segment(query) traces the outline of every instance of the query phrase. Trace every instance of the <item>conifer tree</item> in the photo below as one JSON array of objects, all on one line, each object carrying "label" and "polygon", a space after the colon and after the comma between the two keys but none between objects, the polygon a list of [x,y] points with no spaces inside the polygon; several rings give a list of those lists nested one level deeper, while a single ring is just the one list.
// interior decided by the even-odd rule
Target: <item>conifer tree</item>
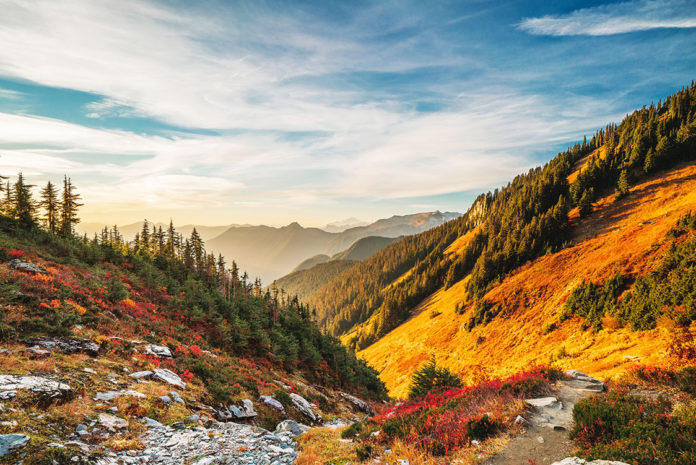
[{"label": "conifer tree", "polygon": [[22,173],[20,172],[14,186],[12,199],[14,202],[14,216],[24,227],[32,227],[35,223],[34,216],[36,212],[36,206],[31,189],[33,185],[26,184]]},{"label": "conifer tree", "polygon": [[44,209],[45,216],[44,217],[44,222],[46,229],[52,233],[57,233],[59,214],[59,209],[58,190],[49,180],[46,186],[42,189],[40,194],[41,196],[40,206]]},{"label": "conifer tree", "polygon": [[592,212],[593,205],[592,203],[594,199],[594,188],[589,188],[584,191],[580,199],[578,207],[579,209],[579,214],[582,219]]},{"label": "conifer tree", "polygon": [[6,216],[10,217],[14,217],[14,209],[13,200],[12,187],[9,180],[7,180],[4,191],[5,191],[5,196],[3,202],[3,212]]},{"label": "conifer tree", "polygon": [[74,232],[74,225],[80,221],[77,215],[78,208],[84,204],[78,203],[81,198],[79,194],[73,189],[75,189],[71,182],[71,179],[66,176],[65,175],[61,202],[60,205],[61,210],[60,215],[60,234],[64,237],[72,236]]},{"label": "conifer tree", "polygon": [[625,196],[629,193],[630,189],[630,182],[628,173],[628,169],[623,169],[620,174],[615,191],[615,196],[617,199]]}]

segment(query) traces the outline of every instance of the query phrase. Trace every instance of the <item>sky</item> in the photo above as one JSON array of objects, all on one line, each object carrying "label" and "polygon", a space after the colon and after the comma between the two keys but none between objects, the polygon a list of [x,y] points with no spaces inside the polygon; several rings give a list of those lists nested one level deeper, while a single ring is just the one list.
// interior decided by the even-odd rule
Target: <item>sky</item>
[{"label": "sky", "polygon": [[624,2],[460,1],[266,1],[0,0],[0,174],[13,175],[20,171],[35,185],[70,177],[86,203],[80,213],[83,221],[124,224],[144,220],[215,225],[238,223],[282,225],[295,221],[314,227],[352,216],[365,220],[430,210],[465,211],[477,194],[500,186],[608,123],[617,122],[628,112],[673,93],[696,78],[696,3],[692,0],[639,0]]}]

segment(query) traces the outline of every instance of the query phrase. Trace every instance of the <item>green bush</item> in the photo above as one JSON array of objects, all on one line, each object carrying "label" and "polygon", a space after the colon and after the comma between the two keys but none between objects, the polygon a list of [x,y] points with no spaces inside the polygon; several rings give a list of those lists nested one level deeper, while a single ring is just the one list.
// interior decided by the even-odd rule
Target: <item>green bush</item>
[{"label": "green bush", "polygon": [[463,384],[460,378],[445,368],[438,367],[433,356],[426,364],[416,371],[412,377],[409,392],[409,398],[413,399],[424,396],[434,390],[443,390],[448,388],[459,387]]},{"label": "green bush", "polygon": [[356,422],[351,425],[346,429],[341,432],[341,437],[344,439],[350,439],[354,438],[364,430],[364,425],[360,422]]},{"label": "green bush", "polygon": [[487,414],[485,414],[479,418],[469,420],[466,425],[467,436],[472,439],[483,440],[495,434],[499,428],[499,424]]}]

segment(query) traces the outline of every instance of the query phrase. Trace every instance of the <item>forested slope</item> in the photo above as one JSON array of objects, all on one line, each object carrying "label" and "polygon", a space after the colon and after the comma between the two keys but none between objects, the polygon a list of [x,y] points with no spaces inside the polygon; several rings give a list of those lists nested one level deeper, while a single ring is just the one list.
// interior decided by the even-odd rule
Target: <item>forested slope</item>
[{"label": "forested slope", "polygon": [[[413,308],[436,290],[449,287],[466,277],[467,300],[462,306],[470,306],[511,271],[528,261],[570,245],[573,233],[567,212],[576,207],[581,218],[591,214],[594,201],[608,193],[614,193],[619,198],[627,193],[631,185],[658,171],[693,158],[696,144],[696,85],[691,85],[664,100],[633,112],[618,125],[610,124],[587,140],[558,155],[545,165],[517,177],[504,188],[480,196],[464,216],[425,233],[407,238],[386,248],[330,282],[308,300],[317,310],[319,323],[336,335],[351,333],[348,343],[353,347],[364,348],[408,318]],[[478,226],[464,246],[455,253],[443,253],[457,240]],[[479,312],[486,312],[485,303],[479,301]],[[572,173],[579,164],[582,170]]]}]

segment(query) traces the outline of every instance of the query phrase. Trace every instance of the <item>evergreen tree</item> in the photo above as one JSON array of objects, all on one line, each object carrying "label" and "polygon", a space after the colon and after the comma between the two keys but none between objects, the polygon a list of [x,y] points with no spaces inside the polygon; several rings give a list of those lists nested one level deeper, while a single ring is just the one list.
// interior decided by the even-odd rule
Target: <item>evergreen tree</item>
[{"label": "evergreen tree", "polygon": [[[44,220],[45,227],[52,233],[56,233],[57,231],[59,216],[59,209],[58,190],[49,180],[47,184],[40,192],[41,197],[40,206],[43,208],[45,213]],[[108,239],[108,235],[102,239]]]},{"label": "evergreen tree", "polygon": [[578,207],[579,209],[579,214],[582,219],[587,216],[591,213],[593,208],[594,192],[594,188],[589,188],[584,191],[580,199]]},{"label": "evergreen tree", "polygon": [[628,169],[623,169],[620,174],[615,191],[615,196],[617,199],[621,198],[625,196],[629,193],[630,189],[630,182],[628,173]]},{"label": "evergreen tree", "polygon": [[14,186],[12,199],[14,202],[14,217],[25,227],[32,227],[35,223],[36,204],[33,199],[33,195],[31,191],[32,185],[26,184],[22,173],[20,172]]},{"label": "evergreen tree", "polygon": [[74,187],[71,182],[71,179],[66,176],[65,175],[61,202],[60,205],[61,210],[60,215],[60,234],[64,237],[72,236],[74,232],[74,225],[80,221],[77,215],[78,208],[84,204],[78,203],[81,198],[79,194],[75,192]]},{"label": "evergreen tree", "polygon": [[3,202],[3,212],[6,216],[10,217],[14,217],[14,209],[12,187],[9,180],[6,183],[4,191],[5,191],[5,196]]},{"label": "evergreen tree", "polygon": [[422,397],[434,390],[442,390],[455,387],[459,387],[463,384],[460,378],[445,368],[438,367],[433,355],[428,362],[413,374],[409,391],[409,398],[413,399]]}]

